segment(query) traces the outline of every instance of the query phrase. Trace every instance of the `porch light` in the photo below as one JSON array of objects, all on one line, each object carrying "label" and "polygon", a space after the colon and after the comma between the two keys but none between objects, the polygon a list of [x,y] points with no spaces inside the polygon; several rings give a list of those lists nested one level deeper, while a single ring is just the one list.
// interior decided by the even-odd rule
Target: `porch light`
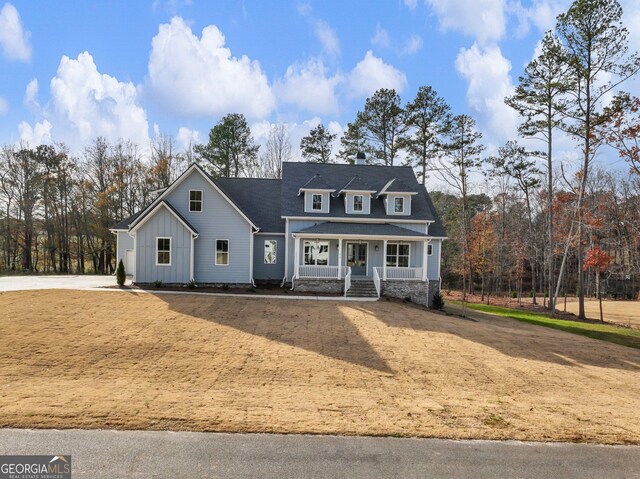
[{"label": "porch light", "polygon": [[375,251],[377,251],[379,250],[379,246],[377,245],[375,245],[375,249],[374,247]]}]

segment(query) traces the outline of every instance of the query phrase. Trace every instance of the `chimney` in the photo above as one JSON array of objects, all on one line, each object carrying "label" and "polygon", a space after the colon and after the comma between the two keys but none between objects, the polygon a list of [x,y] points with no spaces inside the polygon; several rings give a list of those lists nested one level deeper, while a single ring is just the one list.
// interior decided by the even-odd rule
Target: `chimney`
[{"label": "chimney", "polygon": [[358,165],[365,165],[365,161],[366,157],[364,152],[360,151],[358,151],[356,157],[355,164]]}]

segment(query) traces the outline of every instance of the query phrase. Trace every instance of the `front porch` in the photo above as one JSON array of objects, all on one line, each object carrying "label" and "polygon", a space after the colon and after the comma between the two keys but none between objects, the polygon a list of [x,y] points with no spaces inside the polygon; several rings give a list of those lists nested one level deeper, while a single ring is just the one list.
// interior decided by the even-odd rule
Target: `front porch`
[{"label": "front porch", "polygon": [[[387,290],[397,290],[391,283],[415,283],[414,287],[406,285],[398,289],[404,291],[424,291],[428,297],[428,263],[430,238],[423,234],[391,225],[366,225],[369,230],[384,227],[384,231],[373,234],[329,233],[324,231],[333,227],[336,223],[324,223],[293,234],[294,248],[294,269],[292,273],[293,289],[316,290],[320,292],[327,292],[348,294],[354,281],[371,281],[378,297]],[[346,226],[339,225],[343,230]]]}]

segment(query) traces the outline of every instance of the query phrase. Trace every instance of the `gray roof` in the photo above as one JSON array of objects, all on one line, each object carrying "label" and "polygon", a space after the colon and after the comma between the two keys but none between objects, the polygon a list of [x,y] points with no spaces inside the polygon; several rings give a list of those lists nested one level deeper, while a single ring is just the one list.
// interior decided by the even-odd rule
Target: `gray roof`
[{"label": "gray roof", "polygon": [[430,221],[434,222],[430,227],[430,235],[439,236],[445,236],[443,227],[424,186],[419,184],[411,167],[336,164],[285,162],[283,166],[282,195],[282,216],[295,217],[314,217],[339,218],[349,218],[357,221],[353,215],[348,215],[345,211],[343,199],[330,196],[330,213],[304,212],[304,199],[298,196],[298,191],[308,180],[312,176],[317,174],[322,176],[330,188],[338,191],[355,176],[359,177],[375,191],[380,191],[391,179],[396,178],[389,190],[394,190],[393,186],[397,181],[401,187],[418,194],[412,196],[410,216],[387,215],[382,198],[372,197],[370,213],[366,218],[383,219],[391,222],[403,219]]},{"label": "gray roof", "polygon": [[355,176],[349,180],[349,181],[346,185],[339,189],[339,191],[345,190],[360,191],[376,191],[359,176]]},{"label": "gray roof", "polygon": [[198,234],[198,231],[174,208],[171,204],[166,201],[162,200],[159,204],[163,204],[168,208],[179,218],[195,233]]},{"label": "gray roof", "polygon": [[307,182],[301,185],[299,189],[316,189],[333,190],[336,188],[331,188],[321,175],[316,173],[315,175],[310,178]]},{"label": "gray roof", "polygon": [[296,233],[315,234],[341,235],[376,236],[405,237],[428,237],[426,234],[417,232],[404,228],[390,224],[368,223],[334,222],[326,222],[317,224],[311,227],[297,231]]},{"label": "gray roof", "polygon": [[[137,215],[136,220],[138,219],[141,220],[148,215],[153,211],[160,205],[164,205],[169,209],[189,227],[194,233],[198,234],[198,231],[168,202],[163,200],[162,200],[156,204],[153,208],[145,208],[142,211],[133,216]],[[130,225],[134,220],[133,220],[128,224]]]},{"label": "gray roof", "polygon": [[281,217],[281,179],[229,178],[215,178],[214,182],[262,232],[285,233],[285,222]]},{"label": "gray roof", "polygon": [[144,208],[125,219],[124,219],[111,228],[111,229],[116,230],[127,230],[129,229],[129,225],[135,221],[148,207],[148,206],[144,207]]},{"label": "gray roof", "polygon": [[[414,220],[433,221],[429,228],[429,235],[445,237],[446,233],[425,188],[417,182],[414,172],[410,167],[388,167],[380,166],[284,162],[283,167],[283,179],[219,178],[210,178],[224,193],[262,232],[277,233],[285,233],[285,222],[281,216],[318,217],[325,217],[329,220],[334,217],[349,218],[356,222],[355,216],[345,214],[343,199],[330,195],[330,213],[325,215],[316,212],[304,213],[304,199],[298,195],[300,188],[306,185],[310,188],[329,189],[339,191],[346,187],[379,192],[389,180],[396,178],[389,190],[398,191],[394,186],[400,185],[409,192],[417,192],[412,198],[412,214],[408,216],[386,215],[382,198],[376,199],[374,194],[371,200],[371,213],[365,218],[384,219],[390,222],[400,220]],[[132,222],[151,211],[148,205],[140,211],[115,225],[112,229],[128,230]],[[356,227],[365,234],[380,226],[392,226],[367,223],[341,223],[352,225],[352,232]],[[169,203],[165,203],[188,224]]]},{"label": "gray roof", "polygon": [[408,193],[417,192],[416,187],[407,185],[403,180],[396,178],[387,189],[387,191],[392,192],[406,192]]}]

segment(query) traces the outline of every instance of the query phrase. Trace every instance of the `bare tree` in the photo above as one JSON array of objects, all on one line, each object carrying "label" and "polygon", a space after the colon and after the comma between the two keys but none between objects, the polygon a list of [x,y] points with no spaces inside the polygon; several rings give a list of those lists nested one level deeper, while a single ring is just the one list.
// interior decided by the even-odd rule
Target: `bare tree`
[{"label": "bare tree", "polygon": [[265,150],[260,159],[261,165],[261,172],[260,176],[266,178],[281,178],[282,174],[282,163],[291,160],[292,149],[288,127],[283,124],[276,124],[271,127],[266,145]]}]

